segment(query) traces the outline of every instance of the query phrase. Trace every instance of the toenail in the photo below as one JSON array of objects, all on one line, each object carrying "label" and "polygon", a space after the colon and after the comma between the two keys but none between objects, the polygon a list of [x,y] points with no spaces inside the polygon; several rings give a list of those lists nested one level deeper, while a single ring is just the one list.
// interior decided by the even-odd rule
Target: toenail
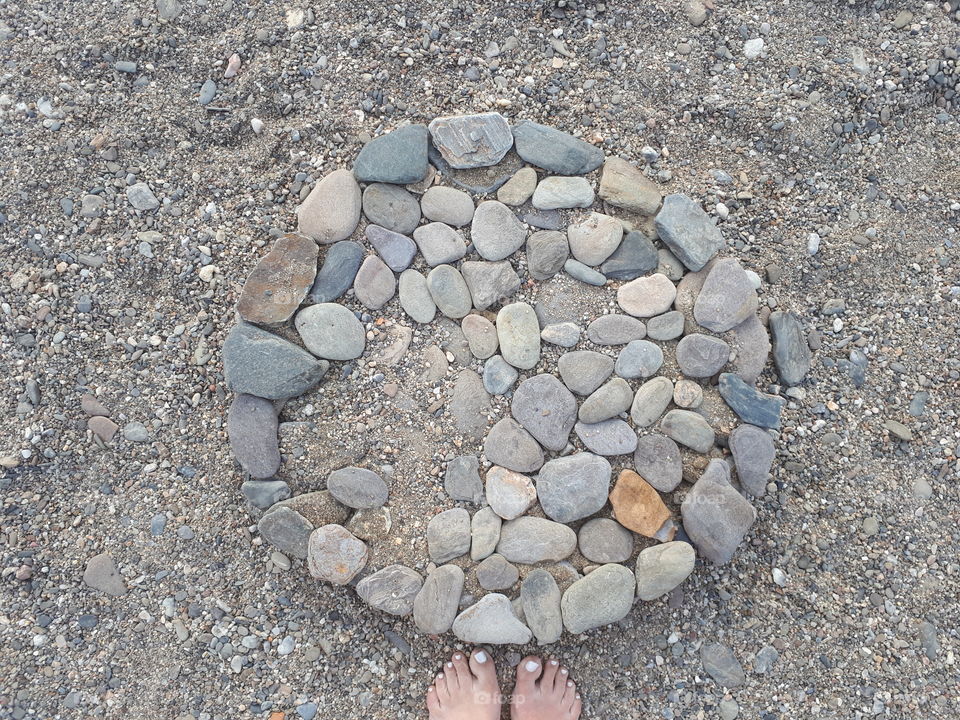
[{"label": "toenail", "polygon": [[436,679],[439,681],[443,679],[444,675],[441,673],[439,674],[438,674]]},{"label": "toenail", "polygon": [[568,672],[569,671],[565,668],[564,668],[560,670],[561,674],[566,675]]},{"label": "toenail", "polygon": [[552,666],[556,666],[558,663],[558,661],[556,660],[551,660],[550,663]]},{"label": "toenail", "polygon": [[485,663],[487,659],[486,655],[483,651],[479,651],[472,656],[479,663]]},{"label": "toenail", "polygon": [[525,669],[529,672],[534,672],[539,668],[539,664],[537,662],[530,660],[525,665]]},{"label": "toenail", "polygon": [[575,697],[578,701],[580,699],[580,695],[579,693],[575,693]]},{"label": "toenail", "polygon": [[453,663],[451,662],[447,662],[446,666],[449,668],[451,668],[453,667]]},{"label": "toenail", "polygon": [[434,692],[434,688],[432,686],[428,688],[428,693],[430,693]]},{"label": "toenail", "polygon": [[573,686],[573,682],[569,680],[568,680],[566,684],[568,688]]},{"label": "toenail", "polygon": [[457,660],[461,660],[462,658],[462,657],[459,653],[454,655],[454,659]]}]

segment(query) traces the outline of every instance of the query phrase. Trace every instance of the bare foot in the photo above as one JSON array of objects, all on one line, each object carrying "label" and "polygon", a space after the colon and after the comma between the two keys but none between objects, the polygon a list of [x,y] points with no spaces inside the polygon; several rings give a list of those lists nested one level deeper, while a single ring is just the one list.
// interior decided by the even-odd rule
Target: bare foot
[{"label": "bare foot", "polygon": [[462,653],[455,653],[436,678],[434,684],[427,690],[427,706],[431,720],[500,720],[501,701],[495,668],[488,654],[482,650],[475,650],[468,661]]},{"label": "bare foot", "polygon": [[577,720],[581,712],[581,699],[567,669],[554,659],[549,660],[544,668],[542,659],[529,655],[521,661],[517,669],[517,681],[511,705],[511,720]]}]

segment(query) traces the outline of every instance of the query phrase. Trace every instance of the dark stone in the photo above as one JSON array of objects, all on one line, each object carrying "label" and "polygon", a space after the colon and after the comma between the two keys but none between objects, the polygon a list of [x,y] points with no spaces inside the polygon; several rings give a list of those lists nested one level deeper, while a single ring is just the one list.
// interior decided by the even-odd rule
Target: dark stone
[{"label": "dark stone", "polygon": [[614,252],[601,266],[601,271],[608,279],[631,280],[656,270],[658,265],[658,250],[651,240],[642,233],[637,231],[631,231],[625,235],[619,246]]},{"label": "dark stone", "polygon": [[342,296],[352,285],[364,256],[364,248],[359,244],[352,241],[339,241],[330,246],[326,253],[323,264],[316,277],[308,298],[310,302],[315,303],[331,302]]},{"label": "dark stone", "polygon": [[737,375],[730,373],[722,373],[719,379],[719,390],[722,397],[730,407],[744,422],[761,427],[776,429],[780,427],[780,414],[785,403],[783,398],[762,393],[747,384]]},{"label": "dark stone", "polygon": [[569,176],[586,174],[598,168],[604,161],[603,150],[555,128],[528,121],[522,121],[513,128],[516,151],[523,160],[553,173]]},{"label": "dark stone", "polygon": [[306,351],[279,337],[248,323],[240,323],[233,327],[224,343],[222,351],[225,379],[228,387],[236,393],[245,393],[266,399],[277,400],[298,396],[315,386],[329,369],[329,363],[325,360],[318,360]]},{"label": "dark stone", "polygon": [[359,182],[379,182],[397,184],[415,183],[423,179],[427,173],[428,157],[427,141],[428,137],[427,127],[423,125],[410,125],[398,129],[369,141],[361,150],[354,165],[354,174]]}]

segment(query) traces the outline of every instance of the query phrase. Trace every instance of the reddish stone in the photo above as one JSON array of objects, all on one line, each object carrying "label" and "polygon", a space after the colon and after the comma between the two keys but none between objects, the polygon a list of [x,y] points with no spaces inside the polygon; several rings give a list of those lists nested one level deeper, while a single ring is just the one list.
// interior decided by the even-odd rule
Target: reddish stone
[{"label": "reddish stone", "polygon": [[88,419],[88,428],[98,437],[103,441],[107,442],[113,438],[119,429],[118,425],[106,417],[100,416],[96,416]]},{"label": "reddish stone", "polygon": [[289,320],[304,300],[314,281],[317,270],[318,246],[311,238],[295,234],[288,234],[279,238],[272,249],[256,266],[246,280],[238,304],[238,312],[244,320],[255,324],[271,326],[281,325]]},{"label": "reddish stone", "polygon": [[610,499],[615,519],[623,526],[639,534],[665,542],[672,540],[676,532],[676,527],[665,504],[657,491],[638,474],[630,470],[622,470],[619,475],[614,488],[610,495]]}]

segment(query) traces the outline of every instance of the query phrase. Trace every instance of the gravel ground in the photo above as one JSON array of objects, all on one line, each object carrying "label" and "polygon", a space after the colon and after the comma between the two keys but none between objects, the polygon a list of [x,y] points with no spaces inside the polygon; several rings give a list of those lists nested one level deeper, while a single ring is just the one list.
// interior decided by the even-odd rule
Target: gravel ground
[{"label": "gravel ground", "polygon": [[[788,3],[516,3],[491,9],[447,1],[409,5],[188,2],[0,2],[0,80],[3,398],[0,545],[0,718],[416,718],[432,673],[453,646],[367,609],[351,590],[326,587],[261,544],[225,439],[226,394],[219,354],[243,280],[274,236],[295,227],[294,209],[318,176],[352,161],[365,139],[406,122],[487,110],[550,123],[634,161],[648,160],[664,192],[687,192],[715,215],[742,263],[766,277],[762,303],[801,314],[814,347],[814,368],[787,408],[774,474],[777,490],[756,503],[760,519],[729,566],[699,566],[670,601],[642,605],[616,626],[565,639],[554,651],[574,670],[589,718],[734,718],[832,718],[960,717],[958,511],[960,379],[960,140],[957,126],[960,30],[957,3]],[[419,381],[425,347],[441,343],[455,356],[457,339],[440,326],[417,334],[404,360],[385,371],[360,366],[283,408],[282,446],[296,493],[347,461],[392,466],[396,556],[421,557],[424,519],[445,506],[441,465],[457,448],[445,409],[457,359],[437,396]],[[728,692],[704,671],[700,651],[716,642],[732,650],[746,672],[746,683]],[[109,596],[83,583],[87,561],[102,552],[116,560],[125,593]],[[89,432],[80,398],[93,393],[122,430],[106,444]],[[372,346],[387,345],[400,312],[395,299],[369,325]],[[586,318],[600,312],[596,295],[572,293],[553,287]],[[496,651],[504,676],[520,654]],[[234,78],[223,75],[234,52],[242,62]],[[404,390],[388,403],[391,381]]]}]

